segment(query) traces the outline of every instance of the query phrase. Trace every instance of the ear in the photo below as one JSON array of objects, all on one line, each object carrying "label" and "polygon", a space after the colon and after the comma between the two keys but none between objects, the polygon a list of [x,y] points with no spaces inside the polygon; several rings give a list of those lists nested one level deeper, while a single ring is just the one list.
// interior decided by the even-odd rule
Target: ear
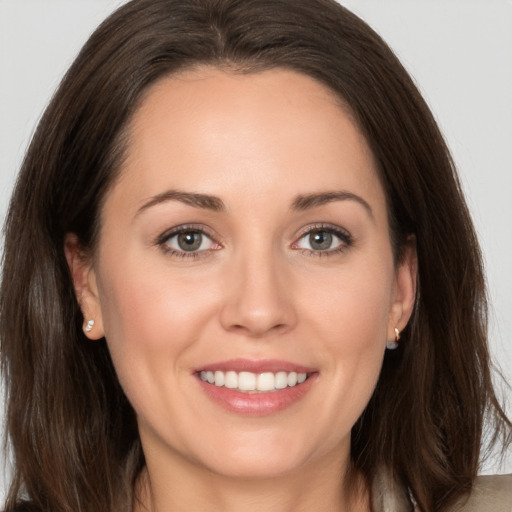
[{"label": "ear", "polygon": [[92,260],[83,250],[77,236],[73,232],[66,235],[64,246],[64,250],[65,254],[72,278],[76,296],[84,318],[83,329],[86,336],[92,340],[98,340],[104,336],[104,332],[102,316],[95,271],[92,264]]},{"label": "ear", "polygon": [[407,241],[397,268],[394,295],[389,316],[387,335],[387,340],[395,340],[395,328],[401,331],[405,328],[411,316],[414,309],[416,295],[418,266],[417,260],[416,241],[415,237],[411,236]]}]

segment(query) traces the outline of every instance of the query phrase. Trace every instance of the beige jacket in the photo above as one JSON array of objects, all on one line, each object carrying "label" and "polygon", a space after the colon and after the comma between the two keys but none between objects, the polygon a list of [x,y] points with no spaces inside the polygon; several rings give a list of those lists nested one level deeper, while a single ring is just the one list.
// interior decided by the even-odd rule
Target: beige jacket
[{"label": "beige jacket", "polygon": [[[471,495],[460,500],[449,512],[512,512],[512,474],[505,475],[482,476],[477,478]],[[391,480],[383,475],[374,482],[373,493],[373,508],[375,512],[416,512],[416,508],[406,492]]]}]

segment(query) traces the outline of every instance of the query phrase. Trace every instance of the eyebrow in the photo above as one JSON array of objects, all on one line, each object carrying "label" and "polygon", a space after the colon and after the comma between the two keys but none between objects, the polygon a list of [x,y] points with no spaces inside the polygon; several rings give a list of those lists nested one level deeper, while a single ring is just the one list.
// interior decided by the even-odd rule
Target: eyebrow
[{"label": "eyebrow", "polygon": [[352,200],[362,205],[372,219],[375,220],[372,208],[367,201],[366,201],[361,197],[353,193],[346,191],[335,191],[333,192],[326,192],[303,195],[300,195],[296,197],[292,204],[292,209],[295,210],[301,211],[321,206],[336,201]]},{"label": "eyebrow", "polygon": [[[169,190],[152,197],[139,208],[135,216],[156,205],[170,201],[178,201],[193,207],[218,212],[223,212],[227,210],[223,200],[216,196],[200,193],[187,192],[176,190]],[[351,200],[356,202],[363,206],[368,213],[370,217],[374,220],[373,210],[367,201],[355,194],[347,191],[331,191],[325,192],[299,195],[292,201],[291,210],[302,211],[325,205],[332,202],[338,201]]]},{"label": "eyebrow", "polygon": [[225,206],[223,201],[219,198],[215,196],[199,193],[193,193],[175,190],[169,190],[152,197],[139,208],[135,216],[137,216],[144,211],[156,205],[170,201],[178,201],[193,207],[218,212],[225,211]]}]

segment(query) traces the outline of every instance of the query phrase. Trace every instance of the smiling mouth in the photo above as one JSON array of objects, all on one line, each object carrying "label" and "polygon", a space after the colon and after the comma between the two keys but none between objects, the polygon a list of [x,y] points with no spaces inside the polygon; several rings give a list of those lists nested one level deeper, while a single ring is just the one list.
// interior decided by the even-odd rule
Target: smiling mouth
[{"label": "smiling mouth", "polygon": [[267,393],[286,389],[296,387],[305,382],[310,375],[306,373],[290,372],[283,371],[256,373],[245,371],[238,372],[234,371],[225,371],[217,370],[215,371],[202,371],[198,372],[198,377],[204,382],[220,388],[225,388],[244,393]]}]

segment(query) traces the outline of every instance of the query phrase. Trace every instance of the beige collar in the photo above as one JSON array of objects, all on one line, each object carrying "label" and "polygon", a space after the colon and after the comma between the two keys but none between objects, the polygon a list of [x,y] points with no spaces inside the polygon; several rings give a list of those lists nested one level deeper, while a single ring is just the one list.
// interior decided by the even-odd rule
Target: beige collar
[{"label": "beige collar", "polygon": [[407,491],[400,485],[396,481],[387,471],[382,470],[378,472],[372,486],[372,504],[374,512],[415,512],[417,509],[408,495]]},{"label": "beige collar", "polygon": [[[460,498],[454,506],[449,508],[451,512],[512,512],[512,474],[506,475],[479,476],[474,482],[472,492]],[[372,503],[374,512],[418,512],[413,499],[406,490],[396,482],[390,473],[385,471],[380,471],[374,481],[372,488]]]}]

